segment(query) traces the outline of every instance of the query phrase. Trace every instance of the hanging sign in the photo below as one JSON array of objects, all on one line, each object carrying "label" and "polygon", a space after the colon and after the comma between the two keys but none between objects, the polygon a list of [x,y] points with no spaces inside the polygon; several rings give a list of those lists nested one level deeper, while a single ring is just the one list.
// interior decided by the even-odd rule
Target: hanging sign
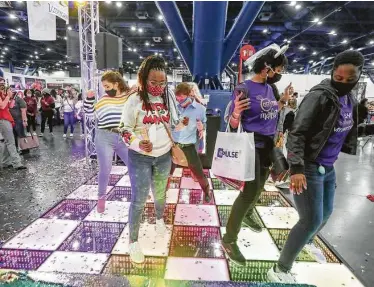
[{"label": "hanging sign", "polygon": [[245,45],[241,47],[240,52],[240,56],[243,61],[245,61],[251,57],[256,52],[254,47],[251,45]]},{"label": "hanging sign", "polygon": [[70,23],[69,22],[69,18],[68,1],[51,1],[53,2],[48,2],[48,12],[66,21],[66,24]]},{"label": "hanging sign", "polygon": [[56,16],[48,13],[48,3],[41,1],[27,1],[28,28],[29,32],[29,37],[31,40],[42,41],[56,41]]}]

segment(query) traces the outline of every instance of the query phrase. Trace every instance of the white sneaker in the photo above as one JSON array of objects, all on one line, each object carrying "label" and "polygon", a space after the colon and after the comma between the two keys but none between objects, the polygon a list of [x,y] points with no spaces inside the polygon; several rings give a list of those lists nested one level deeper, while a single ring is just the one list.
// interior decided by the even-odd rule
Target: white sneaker
[{"label": "white sneaker", "polygon": [[38,133],[34,132],[33,131],[32,136],[37,136],[37,134]]},{"label": "white sneaker", "polygon": [[64,133],[63,138],[66,138],[68,136],[65,134]]},{"label": "white sneaker", "polygon": [[70,137],[70,138],[74,138],[72,137],[74,136],[71,132]]},{"label": "white sneaker", "polygon": [[40,132],[39,137],[43,137],[44,135],[45,134],[41,133]]},{"label": "white sneaker", "polygon": [[129,253],[131,261],[137,264],[140,264],[144,262],[145,261],[145,257],[142,251],[138,242],[134,242],[129,245]]},{"label": "white sneaker", "polygon": [[296,279],[294,277],[290,272],[286,273],[279,270],[279,272],[277,272],[273,269],[277,268],[274,266],[268,271],[267,275],[268,279],[270,282],[279,283],[287,283],[291,284],[293,283],[297,283]]},{"label": "white sneaker", "polygon": [[156,227],[155,225],[157,235],[162,237],[166,234],[167,230],[166,226],[163,219],[157,220],[156,218]]},{"label": "white sneaker", "polygon": [[52,133],[51,131],[50,134],[53,138],[54,134],[53,131]]},{"label": "white sneaker", "polygon": [[310,255],[315,259],[318,263],[323,264],[327,263],[327,259],[326,258],[322,251],[312,243],[311,244],[307,244],[305,247],[305,249],[308,253]]},{"label": "white sneaker", "polygon": [[30,137],[31,135],[30,131],[29,133],[28,131],[26,134],[26,137]]}]

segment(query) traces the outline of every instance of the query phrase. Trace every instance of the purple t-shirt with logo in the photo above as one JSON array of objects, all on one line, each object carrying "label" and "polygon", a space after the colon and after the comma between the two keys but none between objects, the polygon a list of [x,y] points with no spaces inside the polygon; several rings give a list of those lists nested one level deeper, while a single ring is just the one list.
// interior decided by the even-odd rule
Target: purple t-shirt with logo
[{"label": "purple t-shirt with logo", "polygon": [[[251,104],[250,109],[243,112],[241,117],[242,121],[243,130],[247,132],[253,132],[261,135],[268,136],[274,136],[276,129],[278,113],[278,103],[274,96],[273,90],[270,85],[266,84],[258,83],[248,80],[244,82],[244,83],[249,92],[249,96]],[[235,90],[232,97],[234,102],[236,95]],[[232,104],[230,114],[234,111],[234,105]]]},{"label": "purple t-shirt with logo", "polygon": [[316,161],[320,164],[326,166],[333,166],[338,157],[344,143],[346,137],[353,126],[354,122],[352,114],[353,110],[352,104],[348,96],[344,96],[339,98],[341,109],[339,118],[332,132],[325,145],[318,156]]}]

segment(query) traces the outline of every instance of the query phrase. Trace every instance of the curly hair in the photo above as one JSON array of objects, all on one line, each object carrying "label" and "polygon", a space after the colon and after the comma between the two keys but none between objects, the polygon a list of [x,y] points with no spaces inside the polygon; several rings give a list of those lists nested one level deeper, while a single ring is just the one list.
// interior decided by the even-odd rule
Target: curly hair
[{"label": "curly hair", "polygon": [[[148,94],[147,85],[148,77],[151,70],[164,71],[166,76],[166,69],[165,60],[161,57],[152,55],[144,59],[139,68],[137,77],[138,83],[138,92],[141,98],[144,103],[147,110],[152,110]],[[167,94],[169,89],[166,87],[164,92],[162,96],[165,104],[169,107],[169,103]]]},{"label": "curly hair", "polygon": [[259,74],[266,66],[267,65],[274,69],[275,68],[279,66],[285,67],[289,64],[288,63],[287,57],[283,54],[280,55],[276,58],[273,57],[278,53],[275,49],[270,49],[267,53],[256,59],[252,69],[254,73]]}]

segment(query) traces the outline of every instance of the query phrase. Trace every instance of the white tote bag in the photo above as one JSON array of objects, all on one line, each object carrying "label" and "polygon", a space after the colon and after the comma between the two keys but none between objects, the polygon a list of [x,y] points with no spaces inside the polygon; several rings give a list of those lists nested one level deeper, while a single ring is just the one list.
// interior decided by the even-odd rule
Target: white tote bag
[{"label": "white tote bag", "polygon": [[254,134],[243,132],[241,125],[241,123],[239,123],[238,131],[235,133],[229,132],[229,123],[227,126],[226,132],[218,132],[212,165],[212,171],[214,175],[241,181],[251,181],[255,179],[255,149]]}]

